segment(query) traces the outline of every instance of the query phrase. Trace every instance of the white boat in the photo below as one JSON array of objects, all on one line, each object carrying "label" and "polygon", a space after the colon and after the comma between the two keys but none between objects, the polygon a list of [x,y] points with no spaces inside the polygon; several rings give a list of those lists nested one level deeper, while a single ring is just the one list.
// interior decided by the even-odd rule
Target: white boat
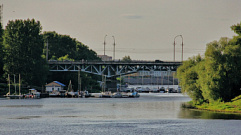
[{"label": "white boat", "polygon": [[53,90],[50,94],[49,92],[49,97],[60,97],[60,92],[56,90]]},{"label": "white boat", "polygon": [[71,81],[71,79],[68,86],[67,95],[67,97],[79,97],[79,96],[78,92],[74,92]]},{"label": "white boat", "polygon": [[120,92],[114,92],[112,96],[114,98],[122,98],[122,93]]},{"label": "white boat", "polygon": [[110,91],[105,91],[107,92],[102,92],[101,95],[102,98],[112,98],[112,92]]},{"label": "white boat", "polygon": [[17,98],[15,99],[19,98],[23,98],[23,95],[13,95],[15,94],[11,95],[8,94],[4,95],[5,97],[12,98]]},{"label": "white boat", "polygon": [[24,95],[24,98],[40,98],[40,92],[39,92],[35,89],[29,89],[29,93]]}]

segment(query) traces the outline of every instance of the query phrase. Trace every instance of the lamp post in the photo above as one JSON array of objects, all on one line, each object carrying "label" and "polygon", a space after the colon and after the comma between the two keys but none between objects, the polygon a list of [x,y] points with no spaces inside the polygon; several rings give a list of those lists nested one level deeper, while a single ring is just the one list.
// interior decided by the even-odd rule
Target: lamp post
[{"label": "lamp post", "polygon": [[175,40],[178,36],[182,36],[181,35],[177,35],[174,39],[174,63],[175,61]]},{"label": "lamp post", "polygon": [[48,39],[47,39],[46,52],[46,61],[48,61]]},{"label": "lamp post", "polygon": [[115,41],[115,37],[113,36],[112,36],[114,40],[113,47],[114,45],[113,56],[113,60],[115,60],[115,45],[116,45]]},{"label": "lamp post", "polygon": [[181,43],[182,47],[182,62],[183,60],[183,39],[182,35],[177,35],[174,39],[174,63],[175,61],[175,39],[180,36],[182,39],[182,45]]},{"label": "lamp post", "polygon": [[183,61],[183,39],[182,35],[180,35],[182,39],[182,63]]},{"label": "lamp post", "polygon": [[[181,43],[182,47],[182,62],[183,60],[183,39],[182,35],[177,35],[174,39],[174,63],[175,61],[175,39],[180,36],[182,39],[182,45]],[[174,89],[174,72],[173,74],[173,91]]]},{"label": "lamp post", "polygon": [[104,40],[104,57],[105,55],[105,50],[106,40],[105,42],[106,38],[107,35],[105,35]]}]

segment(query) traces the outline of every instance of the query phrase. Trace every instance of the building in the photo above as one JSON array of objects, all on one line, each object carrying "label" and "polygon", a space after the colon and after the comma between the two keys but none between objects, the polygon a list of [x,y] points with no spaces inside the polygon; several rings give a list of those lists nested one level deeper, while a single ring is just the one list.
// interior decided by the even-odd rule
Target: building
[{"label": "building", "polygon": [[112,57],[111,56],[103,55],[96,55],[100,58],[101,58],[102,61],[112,61]]},{"label": "building", "polygon": [[64,87],[67,86],[57,81],[54,81],[50,83],[45,85],[46,89],[46,92],[59,91],[64,90]]}]

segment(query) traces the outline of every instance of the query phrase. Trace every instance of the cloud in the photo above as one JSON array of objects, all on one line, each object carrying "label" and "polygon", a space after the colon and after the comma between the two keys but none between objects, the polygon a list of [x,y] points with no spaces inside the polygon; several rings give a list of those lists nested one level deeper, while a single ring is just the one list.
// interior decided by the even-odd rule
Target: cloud
[{"label": "cloud", "polygon": [[139,15],[133,14],[122,14],[121,16],[127,19],[140,19],[144,17]]}]

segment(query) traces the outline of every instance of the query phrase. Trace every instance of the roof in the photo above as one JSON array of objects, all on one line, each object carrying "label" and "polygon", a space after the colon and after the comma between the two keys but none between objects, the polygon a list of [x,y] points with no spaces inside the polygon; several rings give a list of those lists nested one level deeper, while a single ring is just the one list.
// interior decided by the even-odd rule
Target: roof
[{"label": "roof", "polygon": [[67,86],[57,81],[53,81],[56,83],[62,86]]}]

